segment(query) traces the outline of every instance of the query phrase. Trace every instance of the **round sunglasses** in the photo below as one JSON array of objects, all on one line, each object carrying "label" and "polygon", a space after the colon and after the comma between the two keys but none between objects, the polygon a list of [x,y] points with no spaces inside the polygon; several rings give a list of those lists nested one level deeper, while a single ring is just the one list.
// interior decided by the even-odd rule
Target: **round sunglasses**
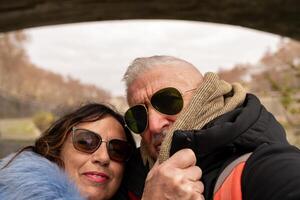
[{"label": "round sunglasses", "polygon": [[[175,88],[171,87],[167,87],[160,90],[154,93],[150,100],[150,103],[154,109],[163,114],[170,115],[175,115],[179,113],[182,109],[184,103],[182,94]],[[148,112],[147,107],[143,104],[138,104],[134,106],[129,108],[125,113],[124,117],[126,124],[127,127],[133,132],[137,134],[142,134],[146,129],[148,125]],[[192,90],[185,91],[188,92],[194,90],[193,88]]]},{"label": "round sunglasses", "polygon": [[104,141],[101,137],[100,135],[89,130],[73,127],[72,130],[72,140],[74,148],[78,150],[79,151],[86,153],[92,153],[96,151],[100,146],[102,142],[106,143],[107,149],[108,154],[110,158],[111,159],[118,162],[123,162],[127,161],[130,157],[132,153],[133,149],[132,144],[131,146],[129,142],[123,140],[117,139],[113,139],[108,141]]}]

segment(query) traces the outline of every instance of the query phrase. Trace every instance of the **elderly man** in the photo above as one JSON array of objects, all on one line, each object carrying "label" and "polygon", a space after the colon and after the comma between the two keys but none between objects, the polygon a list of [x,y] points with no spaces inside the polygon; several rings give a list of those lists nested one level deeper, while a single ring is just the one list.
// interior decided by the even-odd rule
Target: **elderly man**
[{"label": "elderly man", "polygon": [[[157,199],[167,196],[171,199],[184,199],[185,195],[191,194],[187,199],[194,199],[202,190],[195,184],[201,184],[193,172],[198,170],[193,164],[193,159],[190,152],[186,148],[192,149],[196,156],[196,165],[200,167],[203,173],[201,180],[204,184],[205,188],[203,195],[207,199],[221,200],[226,199],[262,200],[271,199],[281,200],[300,199],[300,151],[287,142],[284,130],[271,113],[269,113],[254,95],[246,93],[241,84],[231,84],[219,79],[216,74],[208,73],[203,76],[194,66],[186,61],[170,56],[154,56],[135,59],[128,68],[124,76],[127,88],[127,99],[130,107],[125,114],[125,120],[128,127],[135,133],[140,134],[142,138],[141,145],[134,157],[130,162],[125,178],[125,183],[132,199],[137,199],[157,195]],[[176,191],[181,191],[177,196]],[[165,188],[160,191],[158,188]]]}]

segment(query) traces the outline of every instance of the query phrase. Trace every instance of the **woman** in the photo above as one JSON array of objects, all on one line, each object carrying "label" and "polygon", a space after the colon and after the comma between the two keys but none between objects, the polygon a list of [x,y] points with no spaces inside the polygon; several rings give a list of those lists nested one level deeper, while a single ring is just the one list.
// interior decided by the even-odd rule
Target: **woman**
[{"label": "woman", "polygon": [[126,162],[130,156],[135,143],[131,134],[127,129],[124,124],[122,116],[117,113],[107,106],[100,104],[88,104],[63,117],[58,120],[36,140],[34,146],[27,147],[22,150],[13,157],[10,156],[2,161],[0,165],[0,199],[18,199],[48,199],[75,200],[79,199],[98,200],[113,199],[121,183]]}]

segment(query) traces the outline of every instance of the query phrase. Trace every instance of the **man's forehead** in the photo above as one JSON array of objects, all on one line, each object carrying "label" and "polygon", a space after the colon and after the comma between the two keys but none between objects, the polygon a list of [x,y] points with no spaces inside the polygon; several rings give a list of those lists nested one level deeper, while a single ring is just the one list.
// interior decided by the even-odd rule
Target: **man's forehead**
[{"label": "man's forehead", "polygon": [[147,81],[146,79],[142,79],[144,80],[140,82],[134,82],[128,89],[127,98],[129,105],[144,104],[149,103],[151,98],[155,92],[159,91],[161,89],[168,87],[174,87],[181,91],[184,91],[184,84],[179,84],[180,82],[167,81],[167,79],[160,78],[156,78],[151,81]]},{"label": "man's forehead", "polygon": [[142,79],[134,81],[128,89],[128,102],[131,106],[132,105],[143,103],[146,103],[150,101],[150,99],[152,96],[156,91],[164,86],[162,83],[162,82],[157,81],[157,77],[156,79],[149,79],[151,80]]},{"label": "man's forehead", "polygon": [[165,64],[164,65],[160,65],[144,71],[135,78],[129,86],[127,92],[127,98],[129,105],[133,105],[150,101],[151,96],[157,91],[163,88],[168,87],[174,87],[182,91],[190,87],[190,71],[188,67],[186,67],[175,65],[177,66]]}]

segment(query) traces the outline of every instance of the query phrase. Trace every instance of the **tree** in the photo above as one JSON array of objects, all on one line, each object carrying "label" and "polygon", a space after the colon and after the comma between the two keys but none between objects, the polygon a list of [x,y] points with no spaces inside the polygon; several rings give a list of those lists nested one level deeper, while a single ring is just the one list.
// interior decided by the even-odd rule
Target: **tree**
[{"label": "tree", "polygon": [[[32,114],[32,112],[41,110],[53,112],[61,108],[66,109],[88,101],[99,102],[107,102],[110,98],[110,93],[101,88],[97,87],[93,85],[83,84],[78,80],[71,77],[64,77],[58,74],[42,69],[31,63],[23,47],[24,43],[29,39],[27,37],[22,31],[0,34],[0,92],[1,96],[12,97],[10,98],[4,98],[8,101],[13,98],[13,102],[4,105],[16,106],[10,110],[15,110],[19,107],[22,107],[22,115],[27,114]],[[0,109],[0,116],[3,116],[4,109]],[[9,110],[9,107],[4,110]],[[19,103],[15,103],[16,100]]]}]

